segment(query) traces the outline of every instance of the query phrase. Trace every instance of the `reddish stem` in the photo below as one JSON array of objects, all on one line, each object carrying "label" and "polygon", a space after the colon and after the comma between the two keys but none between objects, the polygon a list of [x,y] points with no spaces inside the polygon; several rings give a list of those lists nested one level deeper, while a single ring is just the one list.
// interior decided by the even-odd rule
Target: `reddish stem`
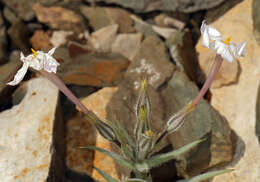
[{"label": "reddish stem", "polygon": [[60,80],[60,78],[55,75],[57,74],[47,72],[42,70],[40,71],[42,75],[43,75],[51,81],[58,87],[60,91],[64,93],[64,95],[65,95],[76,105],[81,109],[84,114],[88,114],[89,111],[82,103],[68,88],[64,83],[64,82]]},{"label": "reddish stem", "polygon": [[217,53],[214,61],[214,62],[207,79],[202,88],[197,96],[192,102],[190,106],[191,109],[195,107],[203,97],[208,90],[215,78],[220,68],[223,61],[223,58],[218,54]]}]

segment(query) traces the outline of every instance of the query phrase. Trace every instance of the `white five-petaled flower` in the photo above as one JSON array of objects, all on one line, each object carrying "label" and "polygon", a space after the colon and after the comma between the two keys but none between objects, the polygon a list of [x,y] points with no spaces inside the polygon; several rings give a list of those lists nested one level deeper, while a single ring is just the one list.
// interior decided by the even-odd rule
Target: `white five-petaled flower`
[{"label": "white five-petaled flower", "polygon": [[216,50],[217,54],[219,54],[223,57],[222,58],[230,62],[232,62],[235,56],[237,58],[240,57],[244,57],[245,55],[245,50],[246,42],[243,42],[239,44],[236,44],[231,41],[230,37],[224,40],[221,35],[219,31],[212,27],[206,24],[206,23],[205,19],[202,23],[201,29],[202,39],[203,37],[202,44],[202,45],[213,50]]},{"label": "white five-petaled flower", "polygon": [[23,63],[23,64],[22,68],[20,68],[14,77],[14,80],[6,84],[11,85],[16,85],[21,82],[25,75],[29,67],[31,67],[36,70],[42,70],[42,69],[48,72],[52,72],[56,73],[57,67],[59,64],[52,56],[56,48],[57,47],[53,47],[48,53],[45,53],[41,51],[37,51],[37,52],[32,49],[32,52],[34,52],[26,57],[25,57],[23,53],[21,51],[20,58]]}]

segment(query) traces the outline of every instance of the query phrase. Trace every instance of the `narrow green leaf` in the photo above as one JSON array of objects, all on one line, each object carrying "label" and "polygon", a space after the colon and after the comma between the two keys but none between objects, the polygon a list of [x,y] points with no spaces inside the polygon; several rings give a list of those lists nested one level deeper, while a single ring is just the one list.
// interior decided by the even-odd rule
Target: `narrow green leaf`
[{"label": "narrow green leaf", "polygon": [[118,181],[103,171],[98,168],[94,167],[95,171],[96,169],[98,173],[108,182],[118,182]]},{"label": "narrow green leaf", "polygon": [[127,132],[122,124],[118,121],[116,121],[116,125],[114,122],[110,121],[108,121],[112,128],[115,130],[116,134],[121,141],[120,141],[121,143],[126,142],[131,146],[133,147],[135,146],[134,142]]},{"label": "narrow green leaf", "polygon": [[123,156],[131,161],[135,161],[135,159],[133,151],[131,150],[132,148],[126,144],[122,143],[121,146],[121,152],[125,155]]},{"label": "narrow green leaf", "polygon": [[85,149],[96,150],[105,154],[106,155],[110,156],[112,158],[119,164],[131,170],[136,171],[137,169],[128,161],[124,159],[119,155],[112,152],[110,152],[101,148],[100,148],[93,146],[89,146],[87,147],[81,147],[79,148]]},{"label": "narrow green leaf", "polygon": [[227,169],[225,170],[221,170],[208,172],[194,177],[190,179],[184,180],[180,180],[177,182],[201,182],[205,180],[209,179],[218,175],[220,175],[226,173],[231,172],[234,170],[232,169]]},{"label": "narrow green leaf", "polygon": [[166,153],[164,154],[160,154],[150,158],[150,159],[145,160],[144,163],[146,163],[149,167],[150,169],[154,167],[158,166],[168,161],[176,158],[180,155],[188,151],[196,146],[204,140],[197,140],[180,148],[171,152]]}]

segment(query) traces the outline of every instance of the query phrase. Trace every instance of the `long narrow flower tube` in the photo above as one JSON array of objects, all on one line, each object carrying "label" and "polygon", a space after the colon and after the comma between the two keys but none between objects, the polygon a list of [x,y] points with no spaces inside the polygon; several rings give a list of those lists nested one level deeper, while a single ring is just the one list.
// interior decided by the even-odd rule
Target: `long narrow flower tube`
[{"label": "long narrow flower tube", "polygon": [[167,122],[166,129],[162,132],[157,141],[158,144],[162,138],[168,134],[173,132],[180,128],[184,122],[184,119],[187,114],[194,110],[197,104],[198,104],[210,87],[216,76],[222,64],[223,60],[227,60],[229,62],[233,62],[234,58],[245,57],[245,51],[246,41],[239,44],[236,44],[232,42],[230,37],[223,39],[219,31],[212,27],[206,24],[206,21],[204,20],[201,27],[202,41],[202,45],[208,48],[217,52],[213,65],[207,78],[202,88],[194,100],[192,101],[181,110],[172,116],[170,118]]},{"label": "long narrow flower tube", "polygon": [[206,81],[205,82],[203,86],[200,91],[196,97],[187,108],[187,109],[191,109],[192,110],[199,102],[203,97],[210,87],[216,76],[220,68],[223,61],[223,59],[218,53],[215,58],[215,60],[213,64],[209,74]]},{"label": "long narrow flower tube", "polygon": [[47,72],[48,71],[40,70],[40,73],[54,83],[64,95],[65,95],[77,106],[81,109],[84,114],[88,114],[89,112],[89,111],[82,103],[68,88],[64,83],[64,82],[60,80],[60,79],[56,74]]}]

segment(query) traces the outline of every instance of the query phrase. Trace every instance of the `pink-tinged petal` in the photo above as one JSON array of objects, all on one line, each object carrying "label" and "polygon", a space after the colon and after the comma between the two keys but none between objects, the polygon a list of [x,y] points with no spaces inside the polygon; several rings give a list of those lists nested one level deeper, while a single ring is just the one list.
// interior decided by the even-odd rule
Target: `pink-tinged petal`
[{"label": "pink-tinged petal", "polygon": [[28,69],[29,65],[27,62],[24,62],[23,66],[21,67],[23,68],[20,68],[14,77],[14,80],[6,84],[9,85],[16,85],[20,83],[24,77]]},{"label": "pink-tinged petal", "polygon": [[44,62],[44,70],[48,72],[52,72],[56,73],[57,69],[57,68],[60,64],[53,58],[50,56],[46,56],[46,60]]}]

